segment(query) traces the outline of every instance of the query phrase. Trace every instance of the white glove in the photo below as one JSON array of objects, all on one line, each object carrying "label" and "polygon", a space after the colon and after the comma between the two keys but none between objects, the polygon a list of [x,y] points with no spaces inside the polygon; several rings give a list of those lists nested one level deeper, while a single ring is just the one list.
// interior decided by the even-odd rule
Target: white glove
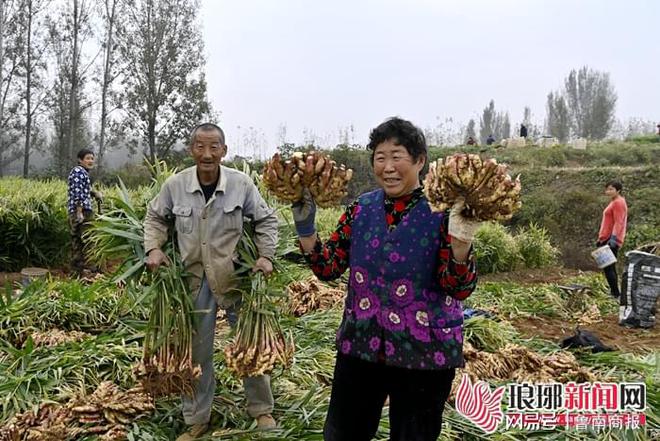
[{"label": "white glove", "polygon": [[467,219],[461,215],[461,213],[465,206],[465,202],[463,198],[459,198],[452,207],[450,212],[448,228],[448,232],[452,237],[467,243],[471,243],[473,240],[476,232],[481,224],[481,222],[475,220]]}]

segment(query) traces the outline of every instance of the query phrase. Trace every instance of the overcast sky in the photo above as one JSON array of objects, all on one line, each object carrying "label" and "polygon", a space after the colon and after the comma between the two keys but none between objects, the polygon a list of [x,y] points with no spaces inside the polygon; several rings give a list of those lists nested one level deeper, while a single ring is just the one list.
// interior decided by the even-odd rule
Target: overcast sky
[{"label": "overcast sky", "polygon": [[209,96],[227,132],[228,146],[241,147],[250,126],[261,132],[261,143],[273,148],[278,140],[278,126],[286,124],[288,142],[303,142],[305,130],[334,143],[340,127],[355,126],[355,142],[364,144],[370,129],[389,116],[400,115],[425,128],[435,125],[438,118],[452,117],[463,125],[471,117],[477,119],[491,97],[499,110],[509,110],[512,123],[520,122],[524,106],[531,106],[534,118],[542,125],[547,92],[560,87],[569,70],[586,65],[609,73],[618,93],[617,117],[622,118],[638,117],[660,121],[660,1],[648,0],[550,0],[546,1],[500,0],[443,1],[439,0],[334,0],[325,2],[297,0],[201,0]]}]

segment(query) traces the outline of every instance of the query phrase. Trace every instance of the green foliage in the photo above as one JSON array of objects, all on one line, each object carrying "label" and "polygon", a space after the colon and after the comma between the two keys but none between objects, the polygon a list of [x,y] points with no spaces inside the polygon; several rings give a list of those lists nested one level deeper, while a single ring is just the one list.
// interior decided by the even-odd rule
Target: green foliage
[{"label": "green foliage", "polygon": [[627,141],[629,141],[640,144],[660,144],[660,135],[655,134],[651,134],[649,135],[635,136],[628,139]]},{"label": "green foliage", "polygon": [[505,227],[499,224],[493,223],[484,223],[479,229],[476,234],[474,242],[474,249],[476,257],[478,271],[484,273],[492,273],[513,270],[522,260],[515,240]]},{"label": "green foliage", "polygon": [[470,297],[465,301],[465,305],[475,308],[495,309],[500,318],[510,318],[537,315],[556,316],[561,312],[564,304],[559,290],[546,286],[523,287],[512,283],[481,283]]},{"label": "green foliage", "polygon": [[354,170],[353,176],[348,186],[348,194],[343,202],[347,204],[353,201],[358,196],[363,193],[378,188],[374,176],[371,161],[371,152],[365,149],[347,148],[340,148],[326,152],[339,164],[344,164],[349,168]]},{"label": "green foliage", "polygon": [[[660,228],[660,195],[657,191],[660,185],[660,143],[642,143],[636,142],[603,142],[590,144],[586,150],[578,150],[565,146],[546,148],[529,147],[513,149],[486,147],[430,148],[429,161],[460,151],[476,153],[510,164],[514,174],[520,173],[523,185],[522,208],[509,223],[510,227],[521,228],[533,223],[546,229],[561,251],[561,261],[569,267],[593,268],[589,253],[594,245],[603,210],[608,200],[602,195],[604,184],[611,179],[621,179],[629,208],[629,234],[630,242],[626,241],[626,250],[654,235],[655,228]],[[0,183],[0,236],[8,239],[0,245],[0,269],[17,269],[27,264],[54,266],[64,263],[68,254],[69,236],[65,210],[66,186],[62,181],[25,181],[18,179],[2,179]],[[349,193],[342,203],[348,204],[360,194],[376,188],[370,161],[370,152],[365,149],[342,147],[329,152],[336,161],[354,169],[354,177],[349,186]],[[144,187],[133,187],[150,179],[143,166],[136,165],[119,172],[130,183],[130,197],[139,205],[149,197]],[[317,221],[322,237],[327,237],[334,228],[341,212],[319,210]],[[106,196],[105,211],[113,209],[113,202]],[[263,163],[251,163],[251,168],[258,173]],[[242,161],[226,164],[241,167]],[[117,192],[111,190],[104,192],[108,197]],[[282,214],[287,217],[288,207],[283,207]],[[175,161],[182,167],[189,164]],[[32,198],[32,203],[22,202]]]},{"label": "green foliage", "polygon": [[517,336],[517,332],[510,322],[506,321],[498,321],[481,316],[476,316],[465,320],[464,325],[464,340],[470,342],[476,349],[491,352],[495,352],[509,343]]},{"label": "green foliage", "polygon": [[522,260],[527,268],[539,268],[553,265],[557,263],[558,250],[552,246],[547,230],[533,223],[525,227],[518,231],[515,237],[515,241]]},{"label": "green foliage", "polygon": [[117,332],[110,334],[95,336],[76,343],[69,343],[50,348],[46,347],[35,348],[31,339],[21,348],[14,347],[0,339],[0,352],[7,354],[0,361],[0,395],[4,399],[0,403],[2,420],[15,413],[24,411],[41,401],[52,400],[61,400],[83,390],[90,391],[102,381],[113,381],[126,388],[133,383],[131,365],[138,360],[140,353],[138,345],[127,341],[125,335]]},{"label": "green foliage", "polygon": [[644,245],[660,242],[660,225],[644,224],[638,226],[634,225],[627,231],[622,253],[639,248]]},{"label": "green foliage", "polygon": [[[137,361],[140,351],[137,344],[132,342],[140,337],[140,332],[147,315],[145,310],[135,305],[135,298],[106,279],[90,284],[84,284],[79,281],[46,280],[33,282],[16,296],[8,289],[0,298],[0,395],[3,399],[0,405],[3,418],[15,412],[23,410],[43,399],[60,399],[82,389],[92,388],[103,380],[117,381],[121,385],[128,386],[132,383],[131,364]],[[85,331],[93,336],[78,343],[68,343],[50,348],[34,347],[30,335],[35,331],[47,331],[53,329]]]},{"label": "green foliage", "polygon": [[138,188],[142,186],[148,186],[151,182],[152,177],[148,167],[146,165],[139,163],[141,164],[128,164],[111,172],[107,172],[101,177],[100,181],[103,185],[110,186],[118,185],[120,181],[128,188]]},{"label": "green foliage", "polygon": [[613,179],[619,179],[623,184],[628,207],[628,231],[625,246],[626,251],[637,246],[641,243],[659,236],[655,233],[660,227],[660,194],[657,190],[660,186],[660,168],[656,166],[647,166],[640,168],[628,168],[608,167],[584,169],[535,169],[522,174],[522,208],[510,221],[511,226],[521,228],[533,223],[543,227],[560,249],[563,264],[572,267],[585,268],[595,268],[590,253],[595,245],[603,211],[609,201],[603,193],[606,182]]},{"label": "green foliage", "polygon": [[559,146],[552,147],[539,149],[536,153],[537,153],[536,160],[542,163],[552,167],[560,167],[566,165],[568,158],[567,149]]},{"label": "green foliage", "polygon": [[326,208],[317,210],[317,216],[316,225],[319,235],[323,240],[327,240],[330,235],[334,232],[341,216],[344,211],[344,206],[339,208]]},{"label": "green foliage", "polygon": [[67,194],[65,182],[56,180],[36,181],[19,178],[2,178],[0,182],[0,249],[0,270],[17,270],[26,266],[49,266],[63,262],[67,255],[69,247],[68,217],[66,203]]},{"label": "green foliage", "polygon": [[578,150],[566,145],[545,148],[533,146],[522,148],[502,148],[495,146],[462,146],[449,148],[443,147],[430,147],[429,152],[430,161],[458,152],[476,153],[510,165],[515,171],[523,173],[524,169],[567,166],[588,168],[606,166],[614,167],[631,166],[651,166],[660,162],[660,144],[628,142],[618,141],[614,142],[604,141],[605,142],[589,143],[586,150]]},{"label": "green foliage", "polygon": [[[259,434],[252,419],[245,413],[243,385],[226,368],[222,348],[227,342],[227,329],[219,323],[214,356],[215,373],[217,382],[212,416],[213,438],[232,440],[320,440],[329,402],[335,358],[334,337],[342,316],[341,309],[313,312],[300,318],[279,317],[284,330],[293,333],[296,344],[296,355],[293,365],[285,370],[277,369],[272,373],[278,430]],[[141,359],[141,334],[124,323],[143,323],[144,311],[127,309],[112,316],[104,307],[91,312],[86,318],[60,317],[73,325],[77,320],[94,325],[82,328],[94,335],[82,342],[68,343],[51,348],[35,347],[30,343],[15,346],[0,336],[0,386],[1,406],[0,427],[9,416],[46,400],[64,401],[84,391],[91,392],[100,381],[110,380],[125,388],[132,387],[132,365]],[[476,317],[465,321],[465,339],[480,348],[494,350],[511,341],[526,345],[542,345],[535,349],[542,352],[556,350],[556,344],[539,340],[532,342],[522,339],[504,318],[536,315],[563,316],[565,299],[557,288],[546,285],[527,287],[509,283],[484,283],[464,304],[498,311],[499,320]],[[110,282],[102,281],[87,286],[77,282],[53,281],[29,286],[19,314],[34,323],[35,329],[47,330],[53,323],[44,321],[48,310],[93,309],[106,296],[111,303],[123,298]],[[580,363],[591,367],[609,381],[646,381],[649,407],[645,413],[650,422],[657,422],[658,394],[657,354],[635,356],[615,352],[599,354],[577,353]],[[158,399],[154,413],[129,425],[129,440],[172,440],[185,429],[178,399]],[[564,439],[565,432],[522,432],[511,430],[498,432],[495,437],[485,435],[457,413],[448,402],[443,418],[443,435],[453,434],[451,438],[516,440],[533,439]],[[594,300],[603,312],[602,304],[615,305],[609,297],[599,275],[576,279],[594,289]],[[385,407],[375,440],[385,440],[390,429],[388,419],[389,407]],[[634,439],[620,437],[615,433],[604,436],[575,432],[574,440],[601,439]],[[58,303],[62,306],[44,308],[42,302]],[[119,325],[109,328],[104,325],[108,320]],[[0,329],[14,326],[1,322]]]},{"label": "green foliage", "polygon": [[146,311],[135,305],[135,298],[127,292],[105,279],[89,285],[81,284],[78,280],[64,281],[51,279],[46,281],[34,281],[15,297],[10,290],[0,297],[0,338],[16,345],[21,345],[32,330],[46,331],[52,328],[90,332],[99,332],[109,329],[120,329],[133,326],[123,320],[129,316],[142,320],[146,318]]}]

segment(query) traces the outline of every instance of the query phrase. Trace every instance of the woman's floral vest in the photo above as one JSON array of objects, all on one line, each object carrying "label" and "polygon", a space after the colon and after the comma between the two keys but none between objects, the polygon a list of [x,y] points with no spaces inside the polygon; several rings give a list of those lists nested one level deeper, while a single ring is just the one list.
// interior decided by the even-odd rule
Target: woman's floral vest
[{"label": "woman's floral vest", "polygon": [[383,205],[384,191],[378,190],[362,195],[352,225],[350,256],[350,277],[343,319],[337,334],[337,344],[339,352],[373,362],[382,361],[388,365],[414,369],[443,369],[463,366],[462,335],[463,314],[461,302],[443,293],[437,281],[439,238],[444,213],[432,213],[425,198],[420,200],[392,231],[388,231]]}]

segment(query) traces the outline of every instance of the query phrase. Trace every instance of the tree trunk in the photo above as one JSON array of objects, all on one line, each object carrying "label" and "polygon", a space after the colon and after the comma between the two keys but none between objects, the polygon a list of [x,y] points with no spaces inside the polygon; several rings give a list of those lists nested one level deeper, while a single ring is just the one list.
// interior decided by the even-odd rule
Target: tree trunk
[{"label": "tree trunk", "polygon": [[[111,66],[113,46],[113,35],[115,16],[116,0],[110,0],[106,0],[105,4],[106,8],[106,14],[108,21],[108,28],[106,42],[106,49],[102,90],[101,113],[101,122],[97,170],[99,175],[101,175],[103,164],[103,160],[105,152],[105,134],[107,122],[107,93],[109,88],[111,72]],[[112,7],[108,6],[110,1],[112,2]]]},{"label": "tree trunk", "polygon": [[68,139],[67,158],[69,163],[73,162],[74,154],[74,137],[77,125],[78,119],[77,101],[78,97],[78,64],[79,58],[78,49],[79,29],[80,25],[79,20],[79,4],[78,0],[73,0],[73,28],[72,32],[73,42],[73,51],[71,65],[71,81],[68,118]]},{"label": "tree trunk", "polygon": [[[4,57],[4,29],[5,11],[4,0],[0,0],[0,76],[3,75]],[[0,96],[0,177],[4,176],[3,175],[4,163],[3,159],[4,153],[4,135],[5,131],[3,126],[4,122],[4,99]]]},{"label": "tree trunk", "polygon": [[150,159],[152,163],[156,163],[155,162],[157,155],[155,140],[155,130],[156,120],[155,115],[150,118],[148,124],[148,140],[150,155]]},{"label": "tree trunk", "polygon": [[31,95],[32,67],[31,59],[32,45],[32,22],[33,18],[32,5],[32,0],[27,0],[27,6],[28,10],[27,17],[27,25],[26,70],[26,116],[25,141],[23,171],[23,177],[26,178],[28,177],[31,143],[32,107]]}]

